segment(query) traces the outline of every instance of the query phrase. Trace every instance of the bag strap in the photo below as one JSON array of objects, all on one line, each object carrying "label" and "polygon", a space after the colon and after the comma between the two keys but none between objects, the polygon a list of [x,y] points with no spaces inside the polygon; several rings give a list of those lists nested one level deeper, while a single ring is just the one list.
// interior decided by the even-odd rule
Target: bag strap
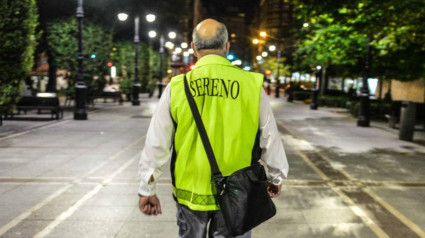
[{"label": "bag strap", "polygon": [[217,179],[222,177],[222,173],[220,171],[213,151],[206,131],[203,122],[196,104],[193,97],[190,92],[188,84],[186,77],[186,73],[184,76],[185,93],[191,109],[196,125],[202,141],[205,150],[211,167],[213,179]]}]

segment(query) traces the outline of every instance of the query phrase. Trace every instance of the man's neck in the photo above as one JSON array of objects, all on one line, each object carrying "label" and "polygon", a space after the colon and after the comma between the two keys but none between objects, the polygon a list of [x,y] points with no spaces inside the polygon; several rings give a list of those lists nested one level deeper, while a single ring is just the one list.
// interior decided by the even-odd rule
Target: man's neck
[{"label": "man's neck", "polygon": [[198,52],[198,59],[199,59],[205,56],[210,55],[215,55],[220,56],[226,58],[226,52],[225,52],[221,50],[212,50],[204,49],[206,50],[202,50]]}]

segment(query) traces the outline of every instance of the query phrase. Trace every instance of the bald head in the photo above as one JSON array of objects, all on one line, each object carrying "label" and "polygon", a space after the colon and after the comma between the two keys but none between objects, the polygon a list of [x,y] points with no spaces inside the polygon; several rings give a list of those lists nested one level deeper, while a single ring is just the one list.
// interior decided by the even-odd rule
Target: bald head
[{"label": "bald head", "polygon": [[206,19],[198,24],[195,28],[193,32],[193,38],[194,50],[198,52],[198,53],[205,50],[208,51],[219,51],[224,53],[227,51],[228,33],[225,25],[213,19]]}]

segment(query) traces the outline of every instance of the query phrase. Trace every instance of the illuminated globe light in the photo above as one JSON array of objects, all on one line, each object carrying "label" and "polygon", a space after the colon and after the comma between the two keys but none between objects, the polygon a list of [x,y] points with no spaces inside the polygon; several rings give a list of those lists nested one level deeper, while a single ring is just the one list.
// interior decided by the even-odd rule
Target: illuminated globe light
[{"label": "illuminated globe light", "polygon": [[97,58],[96,57],[96,54],[93,53],[93,55],[92,53],[90,57],[93,59]]},{"label": "illuminated globe light", "polygon": [[271,75],[272,71],[270,69],[266,69],[265,72],[266,75]]},{"label": "illuminated globe light", "polygon": [[268,56],[268,52],[262,52],[261,56],[263,57],[267,57]]},{"label": "illuminated globe light", "polygon": [[150,14],[146,15],[146,20],[149,22],[154,22],[156,18],[157,17],[153,14]]},{"label": "illuminated globe light", "polygon": [[235,56],[232,54],[228,54],[227,57],[227,59],[231,61],[235,59]]},{"label": "illuminated globe light", "polygon": [[126,21],[128,17],[128,14],[124,13],[120,13],[117,15],[119,20],[122,21]]},{"label": "illuminated globe light", "polygon": [[246,71],[250,71],[251,69],[251,67],[249,66],[245,66],[242,68]]},{"label": "illuminated globe light", "polygon": [[322,67],[319,65],[317,65],[316,68],[317,70],[321,70]]},{"label": "illuminated globe light", "polygon": [[186,52],[183,52],[183,56],[186,57],[188,57],[190,55],[188,51],[184,51]]},{"label": "illuminated globe light", "polygon": [[113,63],[112,65],[112,62],[108,62],[107,65],[108,67],[112,67]]},{"label": "illuminated globe light", "polygon": [[261,38],[262,37],[266,37],[267,35],[267,33],[263,31],[261,32],[260,33]]},{"label": "illuminated globe light", "polygon": [[303,27],[305,27],[305,28],[309,26],[309,23],[303,23]]},{"label": "illuminated globe light", "polygon": [[152,30],[151,32],[150,30],[148,34],[150,38],[155,38],[157,34],[156,32]]},{"label": "illuminated globe light", "polygon": [[174,44],[172,42],[168,41],[165,43],[165,47],[169,49],[173,49],[174,48]]},{"label": "illuminated globe light", "polygon": [[233,63],[231,64],[236,65],[242,65],[242,61],[240,60],[236,60],[231,62]]},{"label": "illuminated globe light", "polygon": [[170,39],[175,39],[176,37],[176,33],[174,32],[169,32],[168,36],[169,36]]},{"label": "illuminated globe light", "polygon": [[189,54],[193,54],[194,52],[195,51],[191,48],[188,50]]},{"label": "illuminated globe light", "polygon": [[256,60],[258,61],[262,60],[262,56],[258,55],[257,57],[256,55]]},{"label": "illuminated globe light", "polygon": [[182,52],[182,48],[178,47],[174,50],[176,51],[174,52],[178,54]]},{"label": "illuminated globe light", "polygon": [[182,43],[181,44],[181,48],[186,49],[188,46],[189,45],[185,42],[184,42]]},{"label": "illuminated globe light", "polygon": [[269,45],[269,51],[273,51],[272,52],[276,50],[276,46],[275,45],[271,45],[270,47]]},{"label": "illuminated globe light", "polygon": [[253,39],[252,43],[254,44],[258,44],[259,42],[259,40],[257,39]]}]

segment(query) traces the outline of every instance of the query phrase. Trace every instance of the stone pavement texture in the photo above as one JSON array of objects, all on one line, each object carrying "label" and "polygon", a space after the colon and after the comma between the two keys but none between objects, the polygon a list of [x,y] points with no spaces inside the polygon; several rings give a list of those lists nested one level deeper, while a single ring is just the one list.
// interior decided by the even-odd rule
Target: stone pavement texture
[{"label": "stone pavement texture", "polygon": [[[177,230],[169,167],[159,182],[157,191],[163,207],[163,214],[155,217],[144,216],[138,211],[137,202],[137,166],[149,122],[158,100],[143,97],[140,107],[133,107],[126,103],[121,106],[110,103],[96,105],[86,121],[74,121],[70,112],[61,121],[4,121],[4,127],[0,127],[0,237],[177,237]],[[399,141],[396,133],[373,123],[369,129],[356,127],[356,120],[346,113],[327,108],[320,108],[316,111],[309,110],[307,105],[286,103],[283,99],[272,98],[271,104],[275,114],[290,166],[289,176],[283,187],[282,195],[274,200],[278,210],[278,215],[252,231],[254,237],[425,237],[425,208],[423,201],[425,194],[425,147],[420,143],[423,134],[417,132],[414,143]]]}]

